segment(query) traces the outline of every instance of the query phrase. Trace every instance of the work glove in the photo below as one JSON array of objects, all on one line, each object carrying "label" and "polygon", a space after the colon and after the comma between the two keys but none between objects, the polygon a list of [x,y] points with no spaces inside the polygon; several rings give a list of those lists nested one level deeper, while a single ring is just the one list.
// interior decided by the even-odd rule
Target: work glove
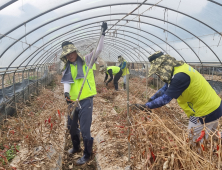
[{"label": "work glove", "polygon": [[154,100],[151,98],[147,101],[150,102]]},{"label": "work glove", "polygon": [[67,104],[72,103],[71,99],[70,101],[70,96],[68,92],[66,92],[64,93],[66,100]]},{"label": "work glove", "polygon": [[142,110],[149,110],[149,109],[146,105],[140,104],[134,104],[130,105],[130,108],[134,110],[138,110],[137,109],[144,111]]},{"label": "work glove", "polygon": [[107,29],[107,23],[105,22],[103,22],[101,27],[103,30],[102,36],[103,34],[105,37],[105,32]]}]

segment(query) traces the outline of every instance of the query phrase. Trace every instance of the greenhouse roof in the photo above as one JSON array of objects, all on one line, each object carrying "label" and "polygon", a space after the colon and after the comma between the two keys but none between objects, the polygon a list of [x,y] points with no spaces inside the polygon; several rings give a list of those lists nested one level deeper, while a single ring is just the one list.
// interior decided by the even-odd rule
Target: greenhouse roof
[{"label": "greenhouse roof", "polygon": [[222,44],[221,40],[222,34],[222,1],[220,0],[120,0],[113,0],[111,1],[103,0],[21,0],[0,0],[0,68],[8,70],[12,68],[17,68],[41,65],[59,61],[59,57],[61,53],[61,43],[66,40],[72,41],[81,53],[85,54],[95,47],[99,37],[101,24],[105,20],[108,24],[108,29],[106,35],[104,49],[100,56],[103,60],[108,61],[117,62],[118,55],[122,55],[129,62],[133,62],[137,63],[144,62],[148,62],[148,56],[156,51],[162,51],[169,54],[179,60],[182,60],[188,63],[197,63],[201,64],[208,63],[214,63],[221,64],[222,60]]}]

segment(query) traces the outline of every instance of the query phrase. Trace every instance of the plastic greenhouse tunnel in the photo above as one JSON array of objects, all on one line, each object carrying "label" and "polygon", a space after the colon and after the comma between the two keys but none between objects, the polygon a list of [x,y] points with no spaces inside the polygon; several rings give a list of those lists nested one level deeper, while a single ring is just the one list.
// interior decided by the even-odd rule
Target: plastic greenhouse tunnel
[{"label": "plastic greenhouse tunnel", "polygon": [[165,170],[222,169],[222,101],[222,0],[216,0],[69,0],[0,0],[0,169],[7,170],[60,170],[117,170],[157,170],[161,169]]}]

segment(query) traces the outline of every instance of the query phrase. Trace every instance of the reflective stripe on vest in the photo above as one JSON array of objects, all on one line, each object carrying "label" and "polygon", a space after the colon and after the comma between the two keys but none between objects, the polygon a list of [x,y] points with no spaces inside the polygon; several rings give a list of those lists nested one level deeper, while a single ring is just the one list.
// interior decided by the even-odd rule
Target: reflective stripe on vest
[{"label": "reflective stripe on vest", "polygon": [[178,67],[174,67],[174,71],[173,75],[174,75],[180,72],[187,74],[190,78],[190,83],[187,89],[178,97],[177,102],[187,115],[189,118],[190,116],[201,117],[207,115],[214,111],[220,106],[221,100],[215,91],[200,73],[193,68],[187,64],[183,64],[183,65]]},{"label": "reflective stripe on vest", "polygon": [[108,67],[107,68],[107,74],[109,74],[108,71],[109,70],[111,69],[112,70],[112,74],[115,75],[120,71],[120,67],[116,66],[110,66]]},{"label": "reflective stripe on vest", "polygon": [[[87,78],[83,87],[83,89],[79,100],[82,100],[89,97],[93,96],[97,94],[95,82],[94,78],[93,69],[90,69],[88,74],[87,77]],[[75,82],[71,84],[70,97],[71,95],[70,99],[75,101],[77,98],[81,87],[83,82],[84,78],[78,79],[76,81],[77,71],[77,65],[70,64],[72,77],[74,81]],[[86,64],[85,63],[82,67],[84,75],[85,75],[88,68]]]},{"label": "reflective stripe on vest", "polygon": [[122,69],[123,73],[122,72],[122,76],[124,76],[128,74],[129,74],[129,72],[128,65],[126,60],[125,59],[122,63],[122,66],[125,61],[126,63],[126,65],[124,69]]}]

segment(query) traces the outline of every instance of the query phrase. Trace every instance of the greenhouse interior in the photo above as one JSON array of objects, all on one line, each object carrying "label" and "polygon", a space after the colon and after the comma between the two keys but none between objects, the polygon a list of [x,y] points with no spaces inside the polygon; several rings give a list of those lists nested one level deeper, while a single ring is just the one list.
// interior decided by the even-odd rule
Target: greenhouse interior
[{"label": "greenhouse interior", "polygon": [[222,102],[222,0],[216,0],[70,0],[0,0],[0,169],[5,170],[135,170],[205,170],[222,169]]}]

